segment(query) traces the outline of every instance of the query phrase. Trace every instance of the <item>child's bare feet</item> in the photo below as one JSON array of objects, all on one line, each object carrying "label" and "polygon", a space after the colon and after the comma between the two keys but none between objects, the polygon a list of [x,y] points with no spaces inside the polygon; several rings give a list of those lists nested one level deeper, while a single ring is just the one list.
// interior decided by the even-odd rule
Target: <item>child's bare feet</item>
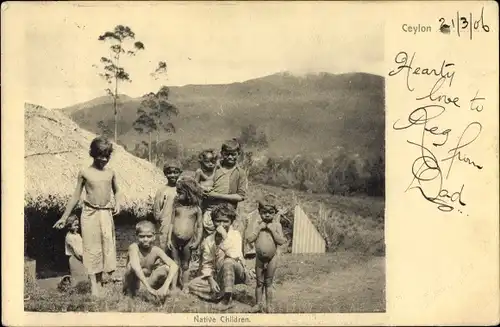
[{"label": "child's bare feet", "polygon": [[224,300],[216,304],[215,307],[215,309],[219,311],[225,311],[233,307],[234,305],[235,304],[231,301],[232,302],[225,302]]},{"label": "child's bare feet", "polygon": [[267,304],[265,308],[265,312],[268,313],[274,313],[274,306],[270,304]]},{"label": "child's bare feet", "polygon": [[251,308],[251,312],[253,313],[256,313],[263,312],[263,307],[262,303],[259,303],[255,305]]}]

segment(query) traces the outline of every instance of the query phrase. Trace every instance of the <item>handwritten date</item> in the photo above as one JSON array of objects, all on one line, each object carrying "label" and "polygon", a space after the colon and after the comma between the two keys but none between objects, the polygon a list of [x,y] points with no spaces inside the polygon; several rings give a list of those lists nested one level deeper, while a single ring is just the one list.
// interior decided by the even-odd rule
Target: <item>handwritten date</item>
[{"label": "handwritten date", "polygon": [[453,29],[459,37],[463,34],[468,32],[470,41],[471,39],[472,41],[474,32],[490,32],[490,27],[485,23],[484,12],[484,7],[483,7],[480,14],[479,18],[475,17],[472,12],[464,15],[457,11],[455,17],[447,20],[443,17],[438,18],[439,26],[439,30],[445,34],[449,34]]}]

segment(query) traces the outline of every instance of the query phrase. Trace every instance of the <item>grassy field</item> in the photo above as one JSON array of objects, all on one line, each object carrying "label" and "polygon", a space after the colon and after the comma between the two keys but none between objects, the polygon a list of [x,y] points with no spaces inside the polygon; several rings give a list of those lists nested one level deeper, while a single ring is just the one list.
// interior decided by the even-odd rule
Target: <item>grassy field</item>
[{"label": "grassy field", "polygon": [[[385,312],[385,258],[356,254],[349,252],[338,252],[324,255],[298,255],[284,254],[280,259],[280,266],[275,277],[276,297],[276,313],[309,313]],[[163,305],[142,291],[133,305],[121,293],[121,283],[107,285],[105,298],[94,300],[88,292],[88,288],[83,288],[70,294],[47,289],[36,288],[26,293],[27,299],[24,305],[26,311],[49,312],[106,312],[110,311],[123,312],[206,313],[216,312],[213,308],[213,304],[205,302],[192,295],[177,294],[169,296]],[[246,313],[254,303],[254,280],[247,285],[239,285],[235,294],[236,305],[230,312]]]}]

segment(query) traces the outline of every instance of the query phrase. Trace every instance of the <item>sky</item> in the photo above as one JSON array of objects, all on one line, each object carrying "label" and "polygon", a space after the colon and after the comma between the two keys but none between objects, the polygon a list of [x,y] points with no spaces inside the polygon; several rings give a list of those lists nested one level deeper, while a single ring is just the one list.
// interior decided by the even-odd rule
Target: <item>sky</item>
[{"label": "sky", "polygon": [[[364,72],[382,74],[384,54],[384,26],[373,5],[366,3],[314,2],[294,3],[213,3],[209,2],[187,3],[88,3],[77,4],[55,3],[27,3],[19,20],[19,31],[24,73],[26,101],[51,108],[60,108],[87,101],[104,94],[106,85],[92,65],[98,64],[101,57],[109,53],[109,45],[99,41],[97,36],[119,24],[128,25],[136,33],[136,40],[144,42],[145,49],[136,56],[124,59],[121,63],[131,76],[132,83],[124,84],[119,92],[135,97],[157,89],[162,85],[211,84],[239,82],[284,71],[300,74],[319,72],[339,73],[352,72]],[[168,76],[166,80],[153,80],[149,74],[161,59],[168,64]]]}]

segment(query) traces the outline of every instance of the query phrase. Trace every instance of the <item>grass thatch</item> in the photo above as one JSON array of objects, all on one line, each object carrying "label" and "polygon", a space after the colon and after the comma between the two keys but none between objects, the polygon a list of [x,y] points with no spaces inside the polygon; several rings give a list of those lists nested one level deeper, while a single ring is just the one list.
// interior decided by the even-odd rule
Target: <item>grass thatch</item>
[{"label": "grass thatch", "polygon": [[[37,271],[50,276],[55,271],[63,271],[67,269],[67,258],[64,253],[64,231],[55,230],[51,227],[61,216],[73,192],[76,185],[78,171],[92,163],[92,159],[89,155],[89,147],[92,140],[96,135],[79,128],[72,120],[61,112],[26,103],[25,108],[25,203],[24,208],[25,226],[25,256],[37,259]],[[161,170],[148,162],[130,154],[121,146],[114,144],[114,151],[108,165],[116,172],[122,195],[122,211],[116,218],[117,222],[132,221],[150,216],[155,192],[166,182]],[[80,215],[81,202],[74,213]],[[81,199],[85,197],[84,191]]]},{"label": "grass thatch", "polygon": [[[25,206],[40,206],[40,209],[57,207],[62,209],[66,204],[75,188],[78,171],[82,168],[91,164],[92,160],[88,154],[91,141],[96,135],[79,128],[72,120],[61,112],[44,108],[36,105],[25,104]],[[116,171],[123,198],[123,209],[132,213],[139,218],[148,214],[156,190],[165,183],[164,176],[160,169],[146,161],[129,154],[121,145],[113,144],[114,150],[108,166]]]}]

